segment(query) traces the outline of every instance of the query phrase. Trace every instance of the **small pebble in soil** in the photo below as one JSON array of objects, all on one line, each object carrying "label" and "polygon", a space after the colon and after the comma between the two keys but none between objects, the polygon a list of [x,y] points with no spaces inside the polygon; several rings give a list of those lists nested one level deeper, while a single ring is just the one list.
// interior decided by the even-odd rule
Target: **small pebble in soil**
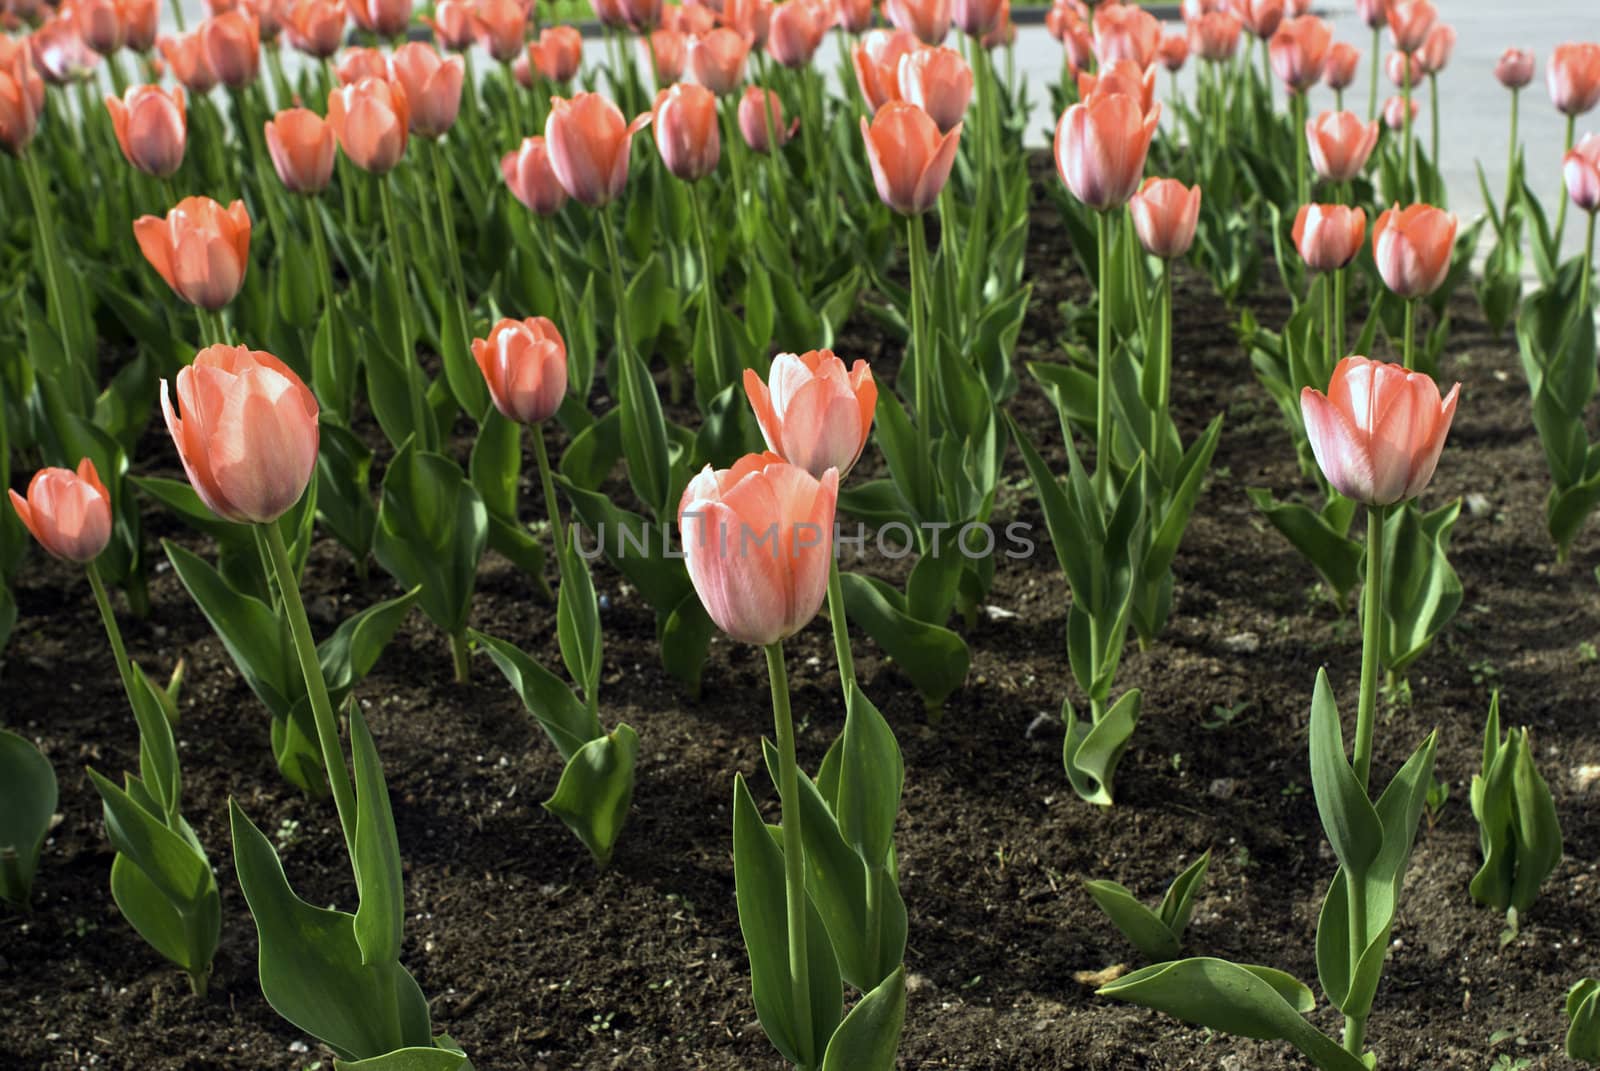
[{"label": "small pebble in soil", "polygon": [[1232,799],[1238,792],[1238,780],[1233,778],[1219,778],[1213,780],[1208,787],[1207,794],[1217,799],[1226,800]]},{"label": "small pebble in soil", "polygon": [[1486,495],[1478,492],[1467,494],[1465,501],[1465,505],[1469,514],[1475,516],[1482,516],[1491,512],[1492,506]]},{"label": "small pebble in soil", "polygon": [[1223,646],[1231,652],[1247,654],[1255,653],[1260,647],[1260,639],[1257,633],[1246,631],[1233,634],[1224,639]]},{"label": "small pebble in soil", "polygon": [[1573,768],[1571,774],[1573,782],[1577,790],[1581,792],[1587,792],[1593,789],[1597,783],[1600,783],[1600,765],[1590,764],[1583,764]]}]

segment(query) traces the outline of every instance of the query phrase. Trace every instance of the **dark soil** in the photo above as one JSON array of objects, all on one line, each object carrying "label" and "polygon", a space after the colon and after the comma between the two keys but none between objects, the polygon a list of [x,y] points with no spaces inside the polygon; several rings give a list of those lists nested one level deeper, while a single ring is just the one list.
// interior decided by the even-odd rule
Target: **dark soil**
[{"label": "dark soil", "polygon": [[[1311,568],[1256,515],[1243,490],[1263,486],[1283,497],[1308,491],[1286,430],[1233,337],[1232,316],[1199,277],[1184,276],[1177,318],[1176,409],[1189,436],[1220,410],[1228,419],[1211,477],[1178,560],[1174,620],[1152,651],[1129,650],[1118,685],[1144,689],[1144,720],[1119,772],[1117,807],[1101,812],[1075,797],[1061,768],[1059,710],[1070,681],[1063,640],[1068,590],[1049,549],[999,568],[988,612],[970,632],[972,678],[933,727],[906,681],[858,634],[861,682],[895,727],[906,757],[906,797],[897,840],[911,924],[908,964],[913,983],[900,1067],[1006,1071],[1300,1067],[1287,1047],[1217,1036],[1097,996],[1082,974],[1139,961],[1082,890],[1083,878],[1116,878],[1152,901],[1184,865],[1210,846],[1215,860],[1187,940],[1191,951],[1280,966],[1315,986],[1312,937],[1332,865],[1310,795],[1304,730],[1315,671],[1326,664],[1349,715],[1359,667],[1359,632],[1317,589]],[[479,656],[471,686],[453,686],[445,644],[418,613],[359,690],[386,766],[406,862],[407,963],[433,1001],[435,1025],[461,1040],[480,1069],[775,1070],[782,1065],[755,1020],[734,904],[729,807],[733,774],[742,771],[771,805],[758,744],[771,725],[760,653],[716,640],[699,699],[688,698],[658,668],[651,609],[602,568],[606,634],[605,721],[629,721],[643,738],[634,811],[611,868],[597,875],[580,843],[539,807],[559,775],[559,758],[489,662]],[[1597,965],[1600,822],[1579,767],[1599,765],[1598,541],[1592,530],[1559,567],[1542,523],[1548,481],[1514,348],[1462,305],[1445,369],[1465,386],[1450,441],[1425,505],[1471,494],[1451,551],[1468,593],[1460,617],[1411,673],[1411,698],[1379,721],[1378,775],[1385,778],[1435,725],[1442,731],[1438,767],[1452,793],[1436,825],[1421,832],[1370,1036],[1385,1069],[1487,1068],[1500,1052],[1559,1068],[1563,990]],[[280,846],[292,884],[311,902],[355,906],[331,805],[303,800],[272,766],[266,717],[170,570],[154,577],[150,618],[124,621],[132,654],[157,673],[188,659],[180,729],[188,815],[216,863],[226,919],[210,997],[200,1001],[119,917],[107,889],[111,857],[84,764],[109,772],[136,764],[136,736],[82,575],[37,556],[19,579],[20,626],[6,654],[3,722],[41,744],[62,778],[62,820],[44,851],[33,913],[0,917],[0,1069],[306,1069],[330,1058],[271,1011],[257,989],[255,933],[231,870],[225,801],[231,792]],[[1531,725],[1565,825],[1567,856],[1508,948],[1498,944],[1503,920],[1466,893],[1479,856],[1466,796],[1492,688],[1509,722]],[[1059,463],[1062,443],[1053,412],[1019,363],[1060,359],[1061,301],[1088,297],[1052,208],[1041,196],[1029,254],[1036,291],[1017,357],[1024,386],[1011,411]],[[473,621],[557,666],[553,608],[536,601],[530,581],[492,554],[481,571]],[[843,719],[825,623],[817,622],[789,648],[803,763],[813,768]],[[343,552],[320,544],[307,576],[320,627],[392,591],[381,573],[362,586]],[[1042,523],[1014,452],[998,519]],[[893,348],[862,315],[837,350],[890,367]],[[1287,306],[1269,295],[1255,305],[1264,324],[1282,323]],[[171,451],[152,434],[146,456],[171,472]],[[183,535],[151,510],[156,534]]]}]

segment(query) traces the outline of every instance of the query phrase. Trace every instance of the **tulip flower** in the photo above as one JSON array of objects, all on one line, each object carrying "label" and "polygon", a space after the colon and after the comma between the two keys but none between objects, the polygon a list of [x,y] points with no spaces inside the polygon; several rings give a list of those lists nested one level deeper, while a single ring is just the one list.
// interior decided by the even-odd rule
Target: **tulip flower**
[{"label": "tulip flower", "polygon": [[644,113],[628,123],[614,104],[598,94],[580,93],[571,98],[553,98],[545,132],[553,170],[562,186],[573,199],[594,208],[603,207],[620,195],[626,183],[633,135],[650,122],[650,113]]},{"label": "tulip flower", "polygon": [[495,61],[504,64],[512,62],[523,52],[528,14],[521,0],[477,0],[472,13],[474,32],[478,42]]},{"label": "tulip flower", "polygon": [[494,405],[508,420],[525,425],[538,424],[554,415],[565,397],[568,375],[566,345],[554,323],[542,316],[522,320],[503,318],[494,325],[486,338],[474,339],[471,344],[473,356],[483,375]]},{"label": "tulip flower", "polygon": [[308,195],[320,193],[330,181],[335,160],[336,140],[332,126],[311,110],[297,107],[281,111],[264,125],[265,142],[280,180],[288,191]]},{"label": "tulip flower", "polygon": [[1373,232],[1374,254],[1380,274],[1388,288],[1397,295],[1408,300],[1431,294],[1441,285],[1450,268],[1458,222],[1454,215],[1429,205],[1417,204],[1402,210],[1395,206],[1381,214],[1376,221]]},{"label": "tulip flower", "polygon": [[1302,259],[1313,272],[1325,273],[1338,271],[1348,266],[1361,250],[1366,228],[1366,217],[1362,208],[1339,205],[1309,204],[1301,206],[1293,226],[1293,240]]},{"label": "tulip flower", "polygon": [[187,131],[184,95],[182,89],[164,90],[156,86],[145,85],[128,88],[124,98],[106,96],[105,101],[119,146],[128,162],[139,170],[159,178],[166,178],[175,173],[183,161]]},{"label": "tulip flower", "polygon": [[1339,183],[1350,182],[1363,171],[1378,140],[1379,130],[1377,122],[1364,122],[1354,113],[1329,111],[1308,122],[1305,128],[1310,159],[1318,176],[1325,181]]},{"label": "tulip flower", "polygon": [[30,57],[24,56],[10,70],[0,66],[0,147],[13,156],[21,156],[35,135],[44,101],[44,81],[34,69]]},{"label": "tulip flower", "polygon": [[787,0],[774,7],[771,19],[767,50],[774,60],[785,67],[796,69],[808,66],[821,43],[827,27],[815,16],[808,0]]},{"label": "tulip flower", "polygon": [[782,101],[776,92],[756,86],[748,86],[740,100],[737,117],[741,133],[747,145],[757,153],[765,155],[772,151],[774,140],[779,150],[790,141],[799,128],[800,120],[796,117],[785,127]]},{"label": "tulip flower", "polygon": [[423,137],[438,138],[450,130],[458,116],[465,70],[464,59],[458,55],[443,57],[430,45],[424,42],[409,42],[395,51],[388,61],[392,78],[402,87],[409,114],[409,131]]},{"label": "tulip flower", "polygon": [[1259,39],[1268,40],[1276,33],[1285,16],[1285,0],[1231,0],[1230,9],[1242,24],[1243,28]]},{"label": "tulip flower", "polygon": [[1269,42],[1270,59],[1273,70],[1292,94],[1303,94],[1322,79],[1331,43],[1331,30],[1324,21],[1313,16],[1301,16],[1283,22]]},{"label": "tulip flower", "polygon": [[541,216],[550,216],[560,211],[567,199],[567,193],[557,178],[552,166],[546,140],[543,136],[532,136],[524,138],[518,150],[505,154],[500,161],[501,171],[508,188],[524,206]]},{"label": "tulip flower", "polygon": [[530,63],[547,81],[560,85],[568,84],[576,75],[581,63],[583,46],[581,34],[576,28],[569,26],[552,26],[542,30],[537,41],[528,45],[527,54]]},{"label": "tulip flower", "polygon": [[1358,16],[1367,27],[1376,30],[1387,25],[1388,11],[1391,0],[1355,0],[1355,7]]},{"label": "tulip flower", "polygon": [[1396,48],[1405,53],[1416,53],[1423,45],[1437,18],[1437,10],[1431,0],[1391,0],[1387,13],[1387,20],[1392,40]]},{"label": "tulip flower", "polygon": [[1385,62],[1385,71],[1388,78],[1397,88],[1404,89],[1413,88],[1421,82],[1424,72],[1417,56],[1397,51],[1390,53]]},{"label": "tulip flower", "polygon": [[833,0],[833,25],[848,34],[858,35],[866,31],[871,25],[874,13],[874,0]]},{"label": "tulip flower", "polygon": [[1189,27],[1192,48],[1202,58],[1211,62],[1230,62],[1237,52],[1242,26],[1240,20],[1230,12],[1210,12],[1190,22]]},{"label": "tulip flower", "polygon": [[183,199],[163,218],[147,214],[133,223],[134,234],[144,256],[176,294],[185,301],[214,313],[232,300],[242,286],[247,269],[251,222],[242,201],[235,201],[226,209],[209,198],[196,196]]},{"label": "tulip flower", "polygon": [[899,78],[900,60],[918,47],[916,36],[906,30],[892,30],[876,29],[868,32],[854,48],[852,54],[857,81],[869,111],[874,113],[885,104],[900,99]]},{"label": "tulip flower", "polygon": [[722,24],[744,36],[754,50],[763,48],[768,40],[772,10],[772,0],[722,0]]},{"label": "tulip flower", "polygon": [[432,16],[423,16],[422,21],[432,29],[437,43],[442,48],[456,52],[465,52],[475,42],[477,35],[474,6],[469,0],[440,0],[435,4]]},{"label": "tulip flower", "polygon": [[59,85],[86,80],[92,76],[98,57],[84,42],[75,18],[62,15],[46,21],[29,39],[34,63],[39,74],[49,83]]},{"label": "tulip flower", "polygon": [[1118,4],[1104,6],[1097,12],[1092,28],[1095,54],[1100,64],[1105,65],[1121,60],[1131,60],[1142,68],[1150,66],[1155,60],[1161,44],[1162,32],[1159,20],[1141,7]]},{"label": "tulip flower", "polygon": [[1199,187],[1187,188],[1178,180],[1167,178],[1149,178],[1128,203],[1136,234],[1147,253],[1163,259],[1180,257],[1187,253],[1193,241],[1201,205],[1201,191]]},{"label": "tulip flower", "polygon": [[949,176],[959,144],[961,123],[943,133],[927,111],[901,100],[881,107],[870,122],[863,116],[860,125],[874,179],[881,199],[895,211],[907,216],[919,215],[934,205]]},{"label": "tulip flower", "polygon": [[68,10],[76,17],[78,30],[85,44],[95,52],[103,56],[111,56],[124,46],[126,35],[126,15],[123,3],[118,0],[77,0]]},{"label": "tulip flower", "polygon": [[749,44],[738,32],[725,28],[718,28],[691,40],[688,53],[688,66],[694,79],[717,96],[725,96],[734,91],[743,80]]},{"label": "tulip flower", "polygon": [[1570,118],[1586,114],[1600,102],[1600,44],[1590,43],[1577,44],[1569,43],[1558,46],[1554,51],[1547,72],[1547,84],[1550,96],[1557,109]]},{"label": "tulip flower", "polygon": [[109,493],[99,477],[93,461],[86,456],[75,471],[63,468],[41,468],[30,480],[25,497],[8,488],[11,504],[22,523],[45,550],[58,559],[82,564],[91,562],[101,554],[109,543],[113,525]]},{"label": "tulip flower", "polygon": [[1006,5],[1006,0],[951,0],[951,17],[955,26],[971,37],[984,38],[1003,23],[1002,13]]},{"label": "tulip flower", "polygon": [[1383,117],[1386,127],[1393,132],[1399,133],[1408,127],[1408,119],[1414,121],[1421,106],[1415,101],[1409,101],[1402,97],[1396,96],[1385,101],[1383,108]]},{"label": "tulip flower", "polygon": [[160,7],[159,0],[123,0],[122,12],[124,17],[125,47],[134,52],[142,55],[148,53],[155,45],[159,28]]},{"label": "tulip flower", "polygon": [[1087,206],[1102,212],[1125,204],[1139,186],[1149,146],[1159,122],[1160,104],[1156,104],[1146,113],[1137,99],[1124,94],[1098,91],[1066,110],[1057,125],[1053,150],[1059,175],[1075,197]]},{"label": "tulip flower", "polygon": [[754,370],[746,369],[743,376],[744,388],[769,450],[821,480],[831,468],[843,478],[860,457],[870,432],[879,390],[865,361],[857,360],[850,369],[830,349],[800,354],[780,354],[772,363],[767,383]]},{"label": "tulip flower", "polygon": [[[291,45],[304,54],[319,59],[326,59],[336,53],[343,41],[347,16],[344,4],[338,0],[298,0],[289,10],[285,23],[286,33]],[[443,0],[446,5],[456,0]]]},{"label": "tulip flower", "polygon": [[403,84],[369,76],[330,92],[327,118],[344,153],[357,167],[375,174],[385,174],[396,166],[405,153],[410,129],[410,104]]},{"label": "tulip flower", "polygon": [[720,134],[715,96],[705,87],[692,83],[680,83],[658,92],[653,109],[652,129],[663,164],[672,175],[686,181],[695,181],[714,172],[720,157]]},{"label": "tulip flower", "polygon": [[1576,207],[1591,214],[1600,209],[1600,135],[1590,133],[1564,156],[1563,170],[1569,196]]},{"label": "tulip flower", "polygon": [[341,85],[348,86],[367,78],[376,78],[385,80],[389,79],[389,69],[388,58],[380,49],[356,46],[346,50],[336,66],[335,72]]},{"label": "tulip flower", "polygon": [[1170,72],[1175,73],[1182,69],[1188,58],[1190,47],[1188,36],[1181,34],[1171,34],[1163,38],[1159,51],[1159,58],[1163,66]]},{"label": "tulip flower", "polygon": [[315,471],[319,439],[317,403],[311,391],[288,366],[270,353],[217,344],[199,352],[191,365],[178,371],[176,383],[178,405],[175,410],[165,378],[160,382],[160,400],[165,422],[192,486],[206,506],[220,518],[238,523],[266,523],[275,520],[301,499]]},{"label": "tulip flower", "polygon": [[1052,8],[1051,14],[1055,15],[1060,12],[1056,27],[1050,32],[1062,42],[1065,61],[1074,72],[1087,70],[1094,66],[1095,60],[1092,34],[1088,26],[1072,8]]},{"label": "tulip flower", "polygon": [[404,33],[411,19],[412,9],[412,0],[347,0],[347,6],[351,17],[360,29],[383,38],[394,38]]},{"label": "tulip flower", "polygon": [[799,631],[815,617],[827,587],[839,474],[830,468],[820,479],[770,453],[743,457],[729,470],[714,471],[709,465],[689,482],[680,504],[679,523],[683,536],[683,552],[692,584],[713,621],[733,640],[764,646],[777,643]]},{"label": "tulip flower", "polygon": [[1360,51],[1348,42],[1335,42],[1330,48],[1327,56],[1323,77],[1324,83],[1337,94],[1336,103],[1342,99],[1342,92],[1354,82],[1361,57]]},{"label": "tulip flower", "polygon": [[1010,0],[1001,0],[1001,16],[994,28],[981,38],[979,42],[982,48],[989,52],[1000,47],[1009,47],[1015,44],[1017,33],[1016,25],[1011,16]]},{"label": "tulip flower", "polygon": [[663,10],[663,26],[676,30],[691,38],[709,32],[717,26],[718,13],[707,6],[691,1],[681,5],[673,4],[666,5]]},{"label": "tulip flower", "polygon": [[1536,59],[1531,51],[1514,47],[1505,49],[1496,64],[1495,77],[1503,86],[1514,91],[1519,90],[1531,83],[1535,72]]},{"label": "tulip flower", "polygon": [[1443,70],[1448,63],[1453,51],[1457,38],[1456,30],[1446,24],[1435,24],[1429,32],[1416,56],[1417,63],[1423,73],[1432,76]]},{"label": "tulip flower", "polygon": [[678,31],[669,29],[657,29],[641,40],[647,50],[651,65],[654,71],[657,85],[664,86],[678,81],[682,76],[686,64],[688,43],[685,35]]},{"label": "tulip flower", "polygon": [[940,45],[948,35],[951,21],[950,0],[884,0],[883,7],[884,14],[895,27],[911,32],[925,45]]},{"label": "tulip flower", "polygon": [[1432,478],[1456,409],[1460,385],[1456,384],[1444,399],[1432,377],[1399,366],[1352,355],[1343,359],[1335,370],[1326,395],[1309,386],[1302,391],[1301,404],[1307,434],[1318,464],[1330,484],[1345,497],[1369,506],[1386,506],[1418,496]]},{"label": "tulip flower", "polygon": [[259,29],[255,19],[241,11],[233,11],[207,19],[198,30],[208,65],[221,83],[231,89],[242,89],[255,81],[259,73],[260,53]]},{"label": "tulip flower", "polygon": [[663,0],[615,0],[616,6],[624,25],[636,33],[644,33],[660,27],[663,8]]},{"label": "tulip flower", "polygon": [[591,9],[597,21],[604,27],[608,29],[619,29],[625,26],[623,15],[618,0],[589,0]]},{"label": "tulip flower", "polygon": [[1098,91],[1107,94],[1123,94],[1138,100],[1143,111],[1148,112],[1154,107],[1156,75],[1154,68],[1142,68],[1132,60],[1121,60],[1103,66],[1097,74],[1081,72],[1076,77],[1080,100]]},{"label": "tulip flower", "polygon": [[971,100],[973,91],[973,71],[958,51],[944,47],[918,49],[901,57],[898,75],[901,100],[924,109],[933,119],[941,133],[947,133],[961,123]]},{"label": "tulip flower", "polygon": [[218,80],[204,49],[201,32],[197,31],[179,38],[162,38],[158,43],[158,47],[177,81],[192,93],[202,95],[214,88]]}]

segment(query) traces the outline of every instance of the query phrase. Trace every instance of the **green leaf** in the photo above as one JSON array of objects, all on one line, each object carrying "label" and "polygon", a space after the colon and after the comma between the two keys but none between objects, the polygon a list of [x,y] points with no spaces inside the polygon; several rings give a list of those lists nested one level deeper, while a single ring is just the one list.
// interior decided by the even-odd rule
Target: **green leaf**
[{"label": "green leaf", "polygon": [[1130,891],[1118,883],[1107,880],[1089,880],[1084,883],[1090,895],[1118,929],[1140,952],[1146,959],[1158,962],[1176,959],[1181,951],[1180,940],[1157,914],[1138,901]]},{"label": "green leaf", "polygon": [[852,680],[843,735],[838,799],[835,805],[840,832],[868,867],[881,869],[892,850],[904,778],[903,760],[897,741],[885,718]]},{"label": "green leaf", "polygon": [[329,637],[318,645],[318,661],[333,703],[338,703],[368,674],[420,596],[418,588],[405,594],[373,605],[344,620]]},{"label": "green leaf", "polygon": [[513,644],[472,629],[469,634],[473,640],[486,649],[493,661],[522,699],[526,708],[539,722],[567,763],[588,743],[602,737],[603,730],[596,716],[573,693],[567,686]]},{"label": "green leaf", "polygon": [[893,659],[912,682],[928,705],[935,708],[965,682],[970,665],[970,654],[964,639],[942,626],[921,621],[909,615],[894,591],[878,579],[844,571],[841,576],[847,615]]},{"label": "green leaf", "polygon": [[442,455],[419,451],[409,440],[394,458],[384,478],[373,548],[379,563],[408,589],[421,587],[419,601],[425,613],[443,631],[452,636],[461,634],[467,625],[478,563],[487,541],[488,515],[480,496],[453,461]]},{"label": "green leaf", "polygon": [[1191,917],[1199,891],[1204,882],[1212,854],[1209,849],[1177,877],[1169,887],[1158,910],[1158,915],[1171,930],[1175,938],[1181,939]]},{"label": "green leaf", "polygon": [[371,452],[353,432],[324,418],[320,423],[320,448],[318,453],[316,515],[327,528],[351,553],[362,568],[370,553],[377,514],[370,495]]},{"label": "green leaf", "polygon": [[139,935],[159,954],[197,978],[206,977],[219,939],[221,916],[219,893],[213,883],[209,895],[188,914],[164,895],[156,885],[128,856],[118,853],[114,858],[111,871],[111,890],[119,911]]},{"label": "green leaf", "polygon": [[1346,757],[1338,711],[1324,670],[1318,670],[1310,716],[1310,759],[1313,789],[1323,827],[1335,854],[1342,866],[1362,881],[1384,845],[1384,828],[1375,809]]},{"label": "green leaf", "polygon": [[1565,1039],[1565,1053],[1571,1059],[1593,1064],[1600,1064],[1600,982],[1586,977],[1574,985],[1566,997],[1565,1012],[1570,1024]]},{"label": "green leaf", "polygon": [[1117,699],[1097,723],[1079,721],[1069,699],[1063,703],[1063,718],[1066,728],[1063,746],[1063,764],[1075,791],[1088,802],[1109,807],[1113,802],[1113,780],[1122,756],[1136,728],[1141,706],[1141,692],[1132,688]]},{"label": "green leaf", "polygon": [[16,734],[0,728],[0,899],[22,906],[28,901],[42,846],[58,801],[57,781],[50,763],[32,743]]},{"label": "green leaf", "polygon": [[1347,600],[1361,580],[1364,550],[1361,544],[1338,531],[1320,514],[1302,505],[1277,502],[1268,490],[1250,489],[1247,494],[1256,507],[1279,532],[1313,565],[1342,604]]},{"label": "green leaf", "polygon": [[405,907],[399,847],[382,766],[358,702],[351,700],[344,706],[350,732],[356,796],[355,865],[359,904],[354,920],[354,935],[361,949],[363,966],[398,961],[402,939]]},{"label": "green leaf", "polygon": [[461,1053],[438,1047],[408,1047],[375,1057],[354,1061],[335,1059],[334,1064],[335,1071],[464,1071],[470,1066],[465,1056]]},{"label": "green leaf", "polygon": [[617,726],[611,733],[591,740],[576,751],[567,762],[555,792],[543,807],[561,819],[589,850],[600,868],[607,866],[618,838],[626,821],[633,794],[638,741],[636,733],[625,723]]},{"label": "green leaf", "polygon": [[296,698],[303,690],[285,625],[275,612],[262,601],[233,589],[214,568],[189,550],[165,540],[162,545],[175,572],[220,639],[245,682],[276,718],[286,718]]},{"label": "green leaf", "polygon": [[896,1055],[904,1019],[906,999],[904,966],[899,966],[880,984],[861,999],[840,1024],[828,1044],[821,1071],[894,1071]]},{"label": "green leaf", "polygon": [[[586,561],[567,544],[560,554],[561,580],[558,595],[558,639],[563,660],[569,673],[592,701],[597,693],[602,665],[602,635],[594,586]],[[561,547],[564,535],[557,532],[554,537]]]}]

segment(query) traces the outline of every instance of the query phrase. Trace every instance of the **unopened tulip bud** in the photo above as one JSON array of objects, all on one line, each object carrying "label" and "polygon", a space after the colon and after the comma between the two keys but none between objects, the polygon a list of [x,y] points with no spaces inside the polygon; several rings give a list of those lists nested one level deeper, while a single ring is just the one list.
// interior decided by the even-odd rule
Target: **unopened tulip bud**
[{"label": "unopened tulip bud", "polygon": [[628,123],[614,103],[597,94],[580,92],[570,99],[553,98],[545,132],[553,169],[561,184],[571,197],[590,207],[602,207],[620,195],[627,181],[633,135],[650,122],[650,113],[644,113]]},{"label": "unopened tulip bud", "polygon": [[744,371],[744,387],[769,450],[820,479],[831,468],[846,476],[861,455],[870,432],[879,390],[865,361],[857,360],[850,369],[830,349],[799,354],[786,353],[774,358],[766,383],[753,369]]},{"label": "unopened tulip bud", "polygon": [[933,118],[941,133],[946,133],[962,122],[973,93],[973,72],[960,53],[950,48],[920,48],[902,57],[898,74],[901,99],[922,108]]},{"label": "unopened tulip bud", "polygon": [[98,557],[109,543],[113,527],[109,493],[100,479],[92,460],[84,458],[75,471],[63,468],[41,468],[30,480],[25,497],[8,488],[11,503],[20,520],[44,549],[56,558],[77,563],[87,563]]},{"label": "unopened tulip bud", "polygon": [[900,101],[887,104],[877,112],[870,123],[864,116],[859,121],[873,176],[880,196],[884,203],[903,216],[918,215],[934,206],[949,176],[959,145],[961,123],[943,133],[927,112],[911,103]]},{"label": "unopened tulip bud", "polygon": [[1177,180],[1168,178],[1150,178],[1128,203],[1136,233],[1145,251],[1162,259],[1181,257],[1189,251],[1195,235],[1201,203],[1201,191],[1198,185],[1190,189]]},{"label": "unopened tulip bud", "polygon": [[1520,90],[1532,81],[1535,72],[1536,56],[1530,51],[1517,48],[1508,48],[1502,54],[1495,67],[1495,76],[1504,87],[1514,90]]},{"label": "unopened tulip bud", "polygon": [[296,107],[282,111],[264,125],[265,142],[277,173],[285,188],[291,192],[309,195],[321,192],[330,181],[335,160],[336,140],[332,126],[320,116],[308,109]]},{"label": "unopened tulip bud", "polygon": [[473,356],[483,375],[496,408],[510,421],[529,425],[537,424],[555,415],[565,396],[568,379],[567,353],[564,341],[553,322],[543,317],[533,317],[521,321],[507,318],[497,322],[486,338],[474,339],[471,344]]},{"label": "unopened tulip bud", "polygon": [[524,206],[541,216],[550,216],[560,211],[567,199],[567,194],[557,178],[551,164],[546,139],[542,136],[525,137],[518,150],[501,157],[501,171],[508,188]]},{"label": "unopened tulip bud", "polygon": [[178,296],[189,303],[215,312],[236,297],[247,271],[251,221],[242,201],[235,201],[226,209],[208,197],[185,197],[163,217],[145,215],[133,223],[134,237],[146,258]]},{"label": "unopened tulip bud", "polygon": [[1380,215],[1373,229],[1374,257],[1380,274],[1388,288],[1398,296],[1407,299],[1425,296],[1439,289],[1450,269],[1458,223],[1455,215],[1429,205],[1415,204],[1402,210],[1395,206]]},{"label": "unopened tulip bud", "polygon": [[715,95],[703,86],[692,83],[680,83],[658,92],[653,111],[652,130],[663,163],[670,173],[684,181],[695,181],[715,172],[720,156],[720,129]]},{"label": "unopened tulip bud", "polygon": [[1547,68],[1547,85],[1551,99],[1559,111],[1570,117],[1583,115],[1600,103],[1600,44],[1592,43],[1558,45]]},{"label": "unopened tulip bud", "polygon": [[1293,225],[1292,236],[1301,258],[1313,272],[1329,272],[1342,269],[1350,264],[1361,250],[1366,228],[1366,218],[1363,209],[1339,205],[1308,204],[1301,207]]},{"label": "unopened tulip bud", "polygon": [[1583,211],[1594,213],[1600,210],[1600,134],[1591,133],[1585,136],[1564,158],[1563,172],[1569,195],[1575,207]]},{"label": "unopened tulip bud", "polygon": [[799,127],[799,117],[794,118],[786,127],[784,120],[782,100],[775,91],[749,85],[745,90],[738,107],[738,120],[742,136],[751,150],[764,155],[772,152],[774,141],[779,150],[791,140]]},{"label": "unopened tulip bud", "polygon": [[1159,122],[1160,104],[1145,112],[1137,99],[1120,93],[1096,92],[1064,111],[1055,132],[1054,153],[1058,173],[1072,194],[1088,207],[1102,211],[1125,204],[1139,186],[1151,141]]},{"label": "unopened tulip bud", "polygon": [[170,177],[181,166],[185,152],[187,129],[183,89],[164,90],[156,86],[144,85],[129,88],[122,99],[109,95],[105,100],[119,146],[128,162],[140,171],[161,178]]}]

